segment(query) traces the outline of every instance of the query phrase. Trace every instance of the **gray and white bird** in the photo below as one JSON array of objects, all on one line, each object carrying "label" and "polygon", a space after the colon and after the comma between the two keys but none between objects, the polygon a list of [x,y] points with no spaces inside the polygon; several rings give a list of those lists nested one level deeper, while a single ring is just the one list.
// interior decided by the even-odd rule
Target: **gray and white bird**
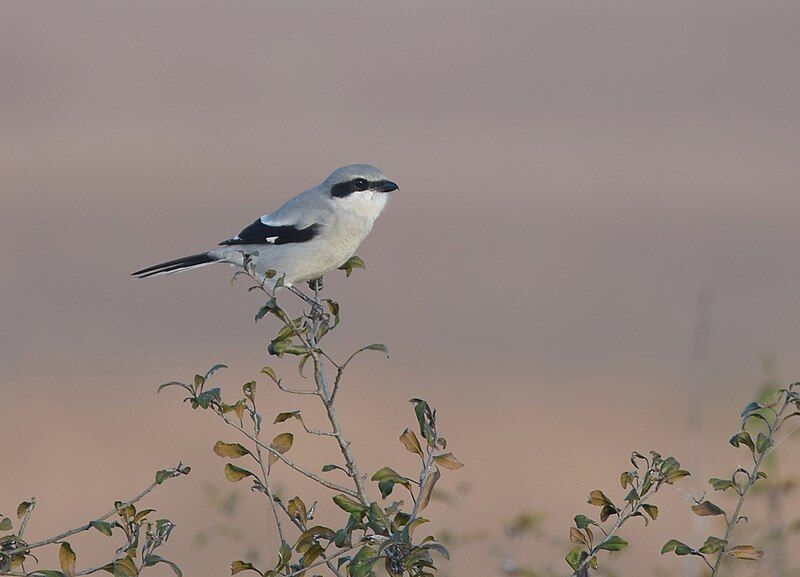
[{"label": "gray and white bird", "polygon": [[271,213],[262,216],[235,236],[220,243],[218,248],[158,264],[135,272],[133,276],[141,278],[175,273],[219,262],[241,267],[246,254],[259,277],[263,280],[269,270],[277,273],[264,284],[269,287],[282,277],[286,286],[319,278],[344,264],[353,254],[371,230],[375,221],[387,204],[389,193],[399,188],[377,167],[364,164],[352,164],[336,169],[322,183],[299,194]]}]

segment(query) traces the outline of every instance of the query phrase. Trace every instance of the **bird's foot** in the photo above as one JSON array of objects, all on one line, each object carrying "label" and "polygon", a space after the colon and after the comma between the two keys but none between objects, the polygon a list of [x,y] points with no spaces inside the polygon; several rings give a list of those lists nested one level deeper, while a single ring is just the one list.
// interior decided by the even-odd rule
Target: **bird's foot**
[{"label": "bird's foot", "polygon": [[310,289],[316,293],[320,292],[323,288],[323,277],[319,277],[314,279],[309,280],[307,283]]}]

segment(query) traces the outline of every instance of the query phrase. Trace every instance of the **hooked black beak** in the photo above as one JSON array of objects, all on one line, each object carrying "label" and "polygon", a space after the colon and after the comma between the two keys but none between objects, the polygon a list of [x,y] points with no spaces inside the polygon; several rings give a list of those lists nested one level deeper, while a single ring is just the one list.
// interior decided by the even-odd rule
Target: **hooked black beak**
[{"label": "hooked black beak", "polygon": [[387,180],[381,180],[376,183],[373,189],[377,191],[386,193],[400,189],[397,184],[391,181]]}]

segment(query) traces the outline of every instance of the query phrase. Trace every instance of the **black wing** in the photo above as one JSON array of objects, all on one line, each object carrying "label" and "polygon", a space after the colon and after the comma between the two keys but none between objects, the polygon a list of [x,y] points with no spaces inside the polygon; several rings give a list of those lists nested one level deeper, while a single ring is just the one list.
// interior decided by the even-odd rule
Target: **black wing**
[{"label": "black wing", "polygon": [[300,228],[290,225],[273,226],[264,224],[260,218],[240,232],[237,236],[219,243],[222,245],[259,244],[273,244],[278,245],[283,244],[307,242],[318,236],[321,226],[319,223],[315,223],[305,228]]}]

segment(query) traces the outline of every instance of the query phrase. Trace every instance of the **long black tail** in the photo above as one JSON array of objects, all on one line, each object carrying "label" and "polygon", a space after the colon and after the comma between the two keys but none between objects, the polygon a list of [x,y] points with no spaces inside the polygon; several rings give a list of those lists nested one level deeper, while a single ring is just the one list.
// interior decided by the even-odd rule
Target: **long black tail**
[{"label": "long black tail", "polygon": [[193,255],[184,257],[154,265],[132,273],[132,275],[141,278],[178,272],[211,264],[218,260],[207,253],[200,253]]}]

